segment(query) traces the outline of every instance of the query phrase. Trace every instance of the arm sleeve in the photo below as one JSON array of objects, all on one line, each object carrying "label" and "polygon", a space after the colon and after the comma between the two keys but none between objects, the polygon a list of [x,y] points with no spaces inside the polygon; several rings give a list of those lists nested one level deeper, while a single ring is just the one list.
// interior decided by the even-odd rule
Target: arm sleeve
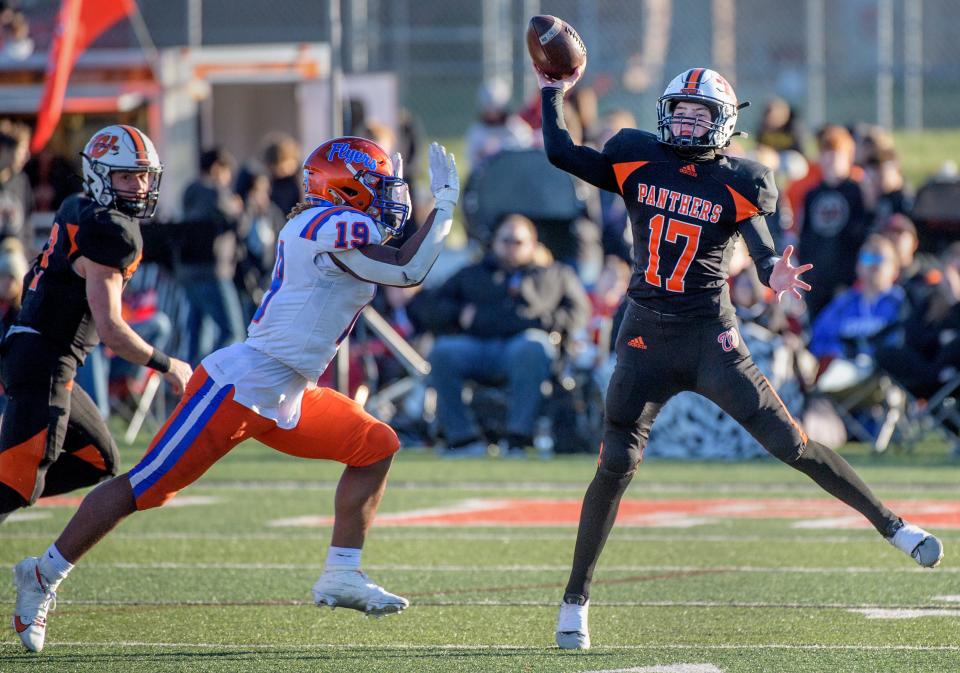
[{"label": "arm sleeve", "polygon": [[136,260],[141,249],[131,228],[138,226],[135,222],[127,220],[123,214],[110,209],[97,209],[92,212],[87,211],[77,234],[78,255],[82,255],[96,263],[115,268],[123,272]]},{"label": "arm sleeve", "polygon": [[542,129],[546,153],[550,162],[557,167],[601,189],[619,194],[619,187],[609,158],[603,153],[589,147],[574,144],[565,124],[563,116],[563,91],[554,87],[546,87],[541,91],[542,115]]},{"label": "arm sleeve", "polygon": [[770,232],[765,219],[762,215],[756,215],[740,223],[740,230],[757,270],[758,276],[763,284],[769,287],[770,276],[773,268],[778,258]]},{"label": "arm sleeve", "polygon": [[778,197],[778,192],[772,171],[766,170],[758,179],[757,205],[759,212],[748,219],[739,223],[739,227],[757,270],[758,276],[763,284],[769,287],[769,280],[773,267],[778,259],[773,240],[764,216],[776,212]]},{"label": "arm sleeve", "polygon": [[358,278],[373,283],[403,287],[421,284],[438,257],[452,225],[454,202],[440,196],[437,200],[437,205],[422,227],[399,248],[379,245],[363,246],[331,254],[331,259],[344,270]]}]

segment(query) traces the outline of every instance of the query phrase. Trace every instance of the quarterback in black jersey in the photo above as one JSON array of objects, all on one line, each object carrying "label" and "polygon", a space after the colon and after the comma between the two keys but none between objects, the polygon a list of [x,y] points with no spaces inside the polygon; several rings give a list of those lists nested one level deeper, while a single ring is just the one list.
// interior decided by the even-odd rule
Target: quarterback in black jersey
[{"label": "quarterback in black jersey", "polygon": [[599,151],[574,144],[565,127],[562,111],[564,93],[580,79],[582,68],[564,80],[551,80],[537,72],[542,91],[543,143],[552,164],[598,187],[621,195],[629,212],[634,240],[634,266],[624,318],[615,345],[617,363],[605,397],[605,424],[598,469],[584,497],[572,570],[561,607],[555,635],[559,648],[582,649],[590,647],[587,614],[591,578],[597,561],[614,522],[621,498],[639,465],[653,420],[667,400],[683,390],[705,395],[745,427],[773,456],[811,477],[821,488],[862,513],[885,538],[925,567],[937,566],[942,556],[942,543],[926,531],[904,522],[880,502],[846,462],[832,450],[808,438],[754,362],[740,336],[726,281],[729,259],[737,237],[743,236],[761,278],[779,297],[811,289],[798,275],[813,267],[791,265],[792,245],[778,257],[763,215],[773,213],[778,195],[771,172],[761,164],[720,154],[734,133],[740,105],[730,84],[716,72],[705,68],[690,68],[673,79],[658,102],[658,134],[624,128]]},{"label": "quarterback in black jersey", "polygon": [[56,214],[50,237],[25,277],[21,312],[0,346],[0,374],[9,399],[0,430],[0,522],[15,509],[32,505],[40,496],[60,494],[101,481],[117,473],[118,455],[116,446],[92,399],[80,388],[73,385],[77,368],[100,340],[122,358],[160,370],[178,395],[192,372],[189,365],[154,349],[137,335],[121,317],[121,290],[138,266],[143,252],[138,218],[151,217],[156,206],[162,169],[151,139],[133,126],[113,125],[94,134],[82,153],[84,193],[68,197]]}]

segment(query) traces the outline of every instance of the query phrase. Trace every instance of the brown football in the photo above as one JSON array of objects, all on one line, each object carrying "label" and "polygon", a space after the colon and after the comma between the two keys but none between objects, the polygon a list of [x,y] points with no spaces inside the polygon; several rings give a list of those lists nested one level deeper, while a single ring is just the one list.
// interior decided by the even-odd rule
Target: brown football
[{"label": "brown football", "polygon": [[549,15],[535,15],[529,22],[526,37],[528,51],[534,63],[539,70],[552,79],[561,79],[571,74],[586,62],[586,49],[579,35],[568,23],[557,17]]}]

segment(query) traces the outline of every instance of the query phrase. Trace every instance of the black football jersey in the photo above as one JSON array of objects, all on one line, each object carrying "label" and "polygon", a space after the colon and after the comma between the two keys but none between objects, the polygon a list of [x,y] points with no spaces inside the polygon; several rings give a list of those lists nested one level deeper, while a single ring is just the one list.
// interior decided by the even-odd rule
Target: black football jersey
[{"label": "black football jersey", "polygon": [[757,162],[721,155],[705,160],[689,160],[648,132],[625,128],[608,141],[601,152],[573,144],[565,130],[561,128],[555,91],[546,90],[543,100],[545,148],[553,164],[602,189],[621,194],[630,217],[634,241],[634,271],[629,290],[630,297],[642,305],[662,313],[715,317],[733,311],[726,282],[730,256],[738,236],[743,235],[761,278],[767,284],[776,253],[763,216],[776,211],[777,191],[772,172]]},{"label": "black football jersey", "polygon": [[101,206],[85,195],[77,194],[65,200],[56,214],[50,237],[25,277],[22,308],[15,326],[38,332],[63,353],[71,353],[81,362],[99,341],[86,296],[86,282],[71,266],[80,255],[100,264],[118,269],[126,282],[132,275],[141,261],[143,244],[138,221],[116,210]]}]

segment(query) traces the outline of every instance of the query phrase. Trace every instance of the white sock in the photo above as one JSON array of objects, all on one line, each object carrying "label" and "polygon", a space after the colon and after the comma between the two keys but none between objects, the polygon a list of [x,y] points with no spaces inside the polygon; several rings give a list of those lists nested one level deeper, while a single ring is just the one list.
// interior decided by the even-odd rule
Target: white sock
[{"label": "white sock", "polygon": [[339,570],[345,569],[352,570],[358,570],[360,566],[362,549],[330,546],[326,562],[327,569],[335,568]]},{"label": "white sock", "polygon": [[73,569],[74,565],[65,559],[58,549],[53,543],[44,554],[39,558],[39,569],[41,574],[49,583],[52,587],[56,587],[69,573]]}]

